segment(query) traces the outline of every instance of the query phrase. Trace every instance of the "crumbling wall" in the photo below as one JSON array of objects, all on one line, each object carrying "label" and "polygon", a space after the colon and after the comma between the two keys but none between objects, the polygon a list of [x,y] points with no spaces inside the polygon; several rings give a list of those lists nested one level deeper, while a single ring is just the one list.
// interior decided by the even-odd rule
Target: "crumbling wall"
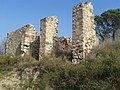
[{"label": "crumbling wall", "polygon": [[71,58],[72,54],[71,56],[72,52],[71,54],[72,44],[72,38],[67,37],[63,36],[61,37],[55,37],[54,40],[54,54],[58,57],[62,57],[70,60],[72,57]]},{"label": "crumbling wall", "polygon": [[67,37],[63,36],[61,37],[56,37],[54,38],[55,46],[54,44],[54,49],[57,50],[65,52],[71,52],[72,44],[72,38]]},{"label": "crumbling wall", "polygon": [[40,24],[40,44],[39,55],[39,59],[41,59],[43,55],[46,55],[52,52],[53,51],[53,47],[54,41],[53,42],[54,37],[58,36],[57,35],[58,29],[58,18],[55,16],[49,16],[51,17],[47,17],[43,19],[41,19]]},{"label": "crumbling wall", "polygon": [[[95,30],[94,21],[93,7],[91,3],[92,2],[82,2],[73,7],[72,18],[73,16],[72,23],[72,40],[71,38],[61,37],[57,37],[58,29],[58,19],[56,16],[52,16],[44,18],[40,20],[40,36],[37,36],[36,29],[32,26],[34,25],[29,24],[13,32],[8,33],[8,38],[6,48],[6,53],[17,54],[23,54],[21,55],[27,54],[31,54],[33,57],[38,58],[39,56],[39,60],[43,57],[41,56],[47,55],[53,52],[59,51],[66,52],[70,52],[72,51],[73,58],[72,61],[74,63],[78,63],[91,53],[94,48],[98,45],[98,39],[97,39]],[[119,36],[118,34],[117,36]]]},{"label": "crumbling wall", "polygon": [[24,40],[22,34],[24,31],[18,30],[14,32],[7,33],[7,37],[6,48],[6,54],[14,54],[12,55],[16,54],[19,54],[21,50],[21,41],[23,41]]},{"label": "crumbling wall", "polygon": [[92,2],[83,2],[79,4],[77,4],[77,5],[73,7],[73,17],[72,24],[73,22],[72,29],[73,29],[72,36],[72,41],[73,49],[72,47],[73,58],[72,62],[77,63],[78,63],[86,57],[95,47],[96,46],[98,45],[98,38],[97,40],[94,24],[94,20],[93,7],[91,3]]},{"label": "crumbling wall", "polygon": [[40,40],[40,36],[37,36],[34,42],[32,42],[30,47],[31,51],[30,52],[32,57],[33,57],[38,60],[39,60],[39,50]]},{"label": "crumbling wall", "polygon": [[32,43],[36,40],[37,33],[35,27],[33,25],[29,24],[13,32],[8,33],[7,36],[6,50],[6,54],[11,54],[16,55],[14,54],[20,55],[20,53],[23,57],[24,54],[30,54],[31,50],[32,51],[30,47]]}]

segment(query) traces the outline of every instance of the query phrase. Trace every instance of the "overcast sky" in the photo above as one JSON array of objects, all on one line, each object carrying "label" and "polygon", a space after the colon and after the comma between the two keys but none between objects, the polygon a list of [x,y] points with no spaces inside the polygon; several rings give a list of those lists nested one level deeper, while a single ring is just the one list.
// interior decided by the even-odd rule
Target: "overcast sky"
[{"label": "overcast sky", "polygon": [[118,8],[120,8],[120,0],[0,0],[0,41],[1,41],[6,37],[6,33],[9,32],[14,31],[19,28],[23,26],[24,26],[29,23],[33,24],[36,28],[39,33],[40,23],[40,19],[45,18],[43,17],[51,16],[53,15],[58,16],[59,22],[59,31],[58,31],[60,36],[72,36],[72,7],[77,4],[81,2],[82,1],[92,1],[94,8],[94,14],[97,15],[98,15],[103,12],[109,9]]}]

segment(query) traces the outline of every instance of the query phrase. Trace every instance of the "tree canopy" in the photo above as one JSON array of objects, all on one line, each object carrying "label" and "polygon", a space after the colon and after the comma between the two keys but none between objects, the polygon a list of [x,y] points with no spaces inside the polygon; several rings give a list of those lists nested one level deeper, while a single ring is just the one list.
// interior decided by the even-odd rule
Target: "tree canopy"
[{"label": "tree canopy", "polygon": [[104,12],[100,15],[96,15],[95,18],[95,24],[97,33],[100,38],[101,41],[103,41],[107,38],[109,38],[113,40],[115,40],[115,34],[118,29],[120,29],[120,9],[111,9],[109,10],[108,10]]}]

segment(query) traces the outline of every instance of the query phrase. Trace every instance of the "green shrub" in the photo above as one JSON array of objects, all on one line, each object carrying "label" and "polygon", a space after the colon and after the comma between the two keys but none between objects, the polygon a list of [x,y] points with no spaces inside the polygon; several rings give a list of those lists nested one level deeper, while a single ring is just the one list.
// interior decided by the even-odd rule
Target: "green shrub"
[{"label": "green shrub", "polygon": [[0,78],[3,78],[4,76],[4,74],[2,73],[0,73]]},{"label": "green shrub", "polygon": [[34,90],[51,90],[49,89],[56,90],[119,90],[120,80],[120,42],[106,42],[108,43],[104,43],[103,46],[95,50],[92,57],[90,57],[80,63],[76,65],[75,65],[70,62],[66,60],[61,57],[55,57],[51,55],[43,57],[43,60],[39,61],[37,61],[33,58],[28,56],[22,58],[18,57],[4,56],[0,56],[0,71],[6,70],[9,69],[11,70],[16,67],[20,67],[17,65],[21,65],[24,68],[28,67],[32,68],[33,72],[35,70],[39,71],[39,76],[38,76],[36,81],[30,80],[25,81],[25,83],[21,85],[26,89],[28,87],[33,89]]},{"label": "green shrub", "polygon": [[113,42],[111,43],[107,43],[103,46],[97,50],[94,56],[96,57],[87,59],[79,64],[75,65],[72,64],[63,60],[60,58],[51,57],[47,57],[43,58],[43,62],[42,60],[39,64],[40,77],[43,82],[45,82],[45,84],[49,84],[53,89],[54,90],[119,90],[120,78],[120,43],[118,42]]},{"label": "green shrub", "polygon": [[21,60],[21,58],[19,57],[14,56],[10,55],[1,55],[0,58],[0,71],[4,72],[8,72],[13,70],[13,68],[17,67],[19,63]]}]

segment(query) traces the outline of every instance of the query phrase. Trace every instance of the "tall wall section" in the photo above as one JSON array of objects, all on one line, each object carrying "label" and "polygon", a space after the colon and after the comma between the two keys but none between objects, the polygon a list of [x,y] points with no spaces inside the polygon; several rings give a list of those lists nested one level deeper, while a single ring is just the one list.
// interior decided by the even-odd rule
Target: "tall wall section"
[{"label": "tall wall section", "polygon": [[40,44],[39,55],[39,59],[41,59],[43,55],[46,55],[52,52],[54,47],[53,48],[54,44],[54,37],[58,36],[57,35],[58,29],[58,18],[55,16],[49,16],[51,17],[47,17],[43,19],[41,19],[40,24]]},{"label": "tall wall section", "polygon": [[97,40],[94,24],[94,20],[93,7],[91,2],[83,2],[81,3],[80,3],[73,7],[72,18],[73,16],[72,23],[73,23],[72,26],[72,47],[73,45],[72,51],[73,57],[72,62],[74,63],[78,63],[86,57],[95,47],[96,46],[98,45],[98,38]]},{"label": "tall wall section", "polygon": [[34,46],[32,45],[33,43],[36,39],[37,34],[36,30],[34,26],[30,24],[27,25],[13,32],[8,33],[7,36],[6,50],[6,54],[11,54],[15,55],[15,54],[19,55],[22,54],[20,55],[29,54],[33,51],[35,50],[32,50],[31,46]]}]

